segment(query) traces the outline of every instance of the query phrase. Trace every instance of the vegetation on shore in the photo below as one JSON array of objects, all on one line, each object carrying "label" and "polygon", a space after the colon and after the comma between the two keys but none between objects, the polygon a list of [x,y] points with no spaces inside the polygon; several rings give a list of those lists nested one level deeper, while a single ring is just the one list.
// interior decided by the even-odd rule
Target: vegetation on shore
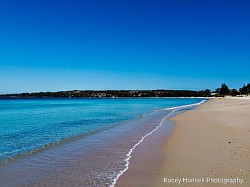
[{"label": "vegetation on shore", "polygon": [[0,97],[23,97],[28,98],[26,97],[43,98],[66,98],[70,97],[79,98],[83,97],[86,98],[102,98],[123,97],[205,97],[210,96],[210,91],[202,91],[180,90],[98,90],[71,90],[73,91],[69,91],[47,92],[25,93],[16,94],[12,94],[0,95]]},{"label": "vegetation on shore", "polygon": [[220,88],[216,88],[215,93],[214,91],[215,95],[220,96],[224,96],[229,95],[233,96],[240,95],[246,95],[250,94],[250,83],[246,84],[248,85],[242,85],[244,86],[238,89],[240,90],[234,89],[236,88],[232,89],[229,89],[227,85],[224,83],[223,82]]},{"label": "vegetation on shore", "polygon": [[73,90],[69,91],[47,92],[40,92],[28,93],[8,94],[4,94],[0,95],[1,98],[102,98],[125,97],[203,97],[220,96],[230,95],[234,96],[244,94],[250,94],[250,83],[244,86],[238,90],[236,89],[229,89],[227,85],[224,82],[219,89],[218,87],[213,93],[208,89],[199,91],[187,90],[162,90],[164,89],[158,90]]}]

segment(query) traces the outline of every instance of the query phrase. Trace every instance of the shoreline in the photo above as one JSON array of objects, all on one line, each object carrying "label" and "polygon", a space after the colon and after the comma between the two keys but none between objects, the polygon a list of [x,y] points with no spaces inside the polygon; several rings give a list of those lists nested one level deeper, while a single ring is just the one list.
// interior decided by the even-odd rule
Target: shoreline
[{"label": "shoreline", "polygon": [[[159,109],[159,111],[171,111],[171,113],[166,116],[162,120],[162,124],[158,126],[154,133],[151,132],[149,136],[141,142],[131,154],[131,158],[129,160],[130,165],[123,174],[119,176],[117,182],[116,180],[115,186],[152,186],[155,184],[152,181],[156,182],[157,180],[155,178],[160,171],[161,165],[165,163],[163,150],[167,141],[175,127],[175,123],[170,119],[174,116],[179,115],[184,112],[183,109],[188,111],[194,107],[200,106],[208,101],[208,99],[193,104],[185,105],[174,107]],[[171,131],[169,131],[169,127],[171,127]],[[141,176],[140,173],[144,173]],[[138,180],[138,177],[142,179]],[[148,167],[148,162],[149,164],[150,167]],[[145,179],[146,176],[146,181]]]},{"label": "shoreline", "polygon": [[[198,106],[206,102],[208,100],[203,100],[199,102],[193,104],[183,105],[174,107],[159,109],[155,111],[161,110],[159,111],[165,111],[167,110],[172,111],[164,117],[160,122],[158,126],[150,132],[143,136],[140,140],[140,141],[135,144],[129,151],[126,155],[127,158],[124,160],[126,163],[126,168],[118,173],[116,177],[111,185],[111,187],[116,186],[117,182],[119,179],[129,168],[130,161],[133,153],[133,151],[137,151],[134,149],[144,143],[146,137],[151,138],[149,139],[156,138],[157,138],[158,135],[157,134],[152,137],[151,137],[154,132],[160,129],[163,131],[167,129],[166,134],[170,134],[169,128],[171,127],[172,126],[170,125],[174,126],[169,118],[170,117],[171,119],[171,115],[179,115],[175,112],[181,112],[177,110],[193,107],[194,107]],[[164,123],[169,125],[170,127],[162,127],[162,126]],[[150,137],[148,137],[149,135]],[[155,136],[157,137],[154,137]]]},{"label": "shoreline", "polygon": [[[250,128],[247,123],[250,121],[248,109],[250,105],[250,100],[225,98],[221,99],[218,98],[210,100],[196,109],[182,113],[170,119],[175,122],[176,126],[170,135],[160,142],[155,139],[154,146],[160,150],[152,157],[146,155],[150,155],[150,151],[144,151],[143,155],[138,151],[135,150],[131,160],[131,164],[128,170],[117,182],[117,186],[177,186],[218,186],[223,185],[218,182],[206,181],[202,183],[201,179],[206,177],[224,179],[243,179],[241,186],[249,186],[250,182],[250,176],[249,145],[250,139],[249,134]],[[172,181],[167,181],[167,179],[183,179],[184,177],[191,180],[188,182],[183,181],[178,184]],[[150,149],[150,143],[145,142],[140,145],[146,150]],[[226,186],[235,186],[239,185],[239,180],[237,184],[228,182]],[[139,160],[142,156],[146,160],[143,165]],[[161,159],[152,161],[154,157],[164,157]],[[145,178],[145,173],[152,173]],[[159,129],[154,135],[159,134]],[[156,169],[155,165],[159,166]],[[164,144],[163,148],[161,145]]]},{"label": "shoreline", "polygon": [[[144,140],[145,142],[145,138],[149,136],[160,128],[161,128],[161,127],[172,113],[174,113],[174,111],[172,111],[164,117],[160,122],[158,126],[150,132],[143,136],[140,140],[140,141],[135,144],[129,151],[126,155],[127,158],[124,161],[126,162],[125,167],[126,165],[125,169],[124,169],[118,173],[112,184],[110,185],[111,187],[115,186],[120,177],[121,176],[128,170],[130,162],[131,156],[136,147],[137,147],[142,143],[143,143]],[[168,127],[166,130],[166,133],[171,133],[168,131],[170,131]]]}]

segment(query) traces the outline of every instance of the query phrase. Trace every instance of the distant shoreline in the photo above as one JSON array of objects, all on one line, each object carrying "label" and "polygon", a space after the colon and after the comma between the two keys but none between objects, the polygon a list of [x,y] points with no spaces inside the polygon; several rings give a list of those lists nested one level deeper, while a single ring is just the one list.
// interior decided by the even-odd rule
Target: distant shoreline
[{"label": "distant shoreline", "polygon": [[203,98],[208,99],[219,98],[217,97],[70,97],[72,98],[66,97],[1,97],[0,95],[0,99],[28,99],[26,100],[31,99],[141,99],[145,98],[145,99],[149,98],[153,98],[155,99],[160,98],[158,99],[165,98]]},{"label": "distant shoreline", "polygon": [[1,94],[0,93],[0,98],[142,98],[155,97],[153,98],[162,97],[210,97],[214,95],[208,90],[195,91],[191,90],[72,90],[70,91],[45,92],[23,93]]}]

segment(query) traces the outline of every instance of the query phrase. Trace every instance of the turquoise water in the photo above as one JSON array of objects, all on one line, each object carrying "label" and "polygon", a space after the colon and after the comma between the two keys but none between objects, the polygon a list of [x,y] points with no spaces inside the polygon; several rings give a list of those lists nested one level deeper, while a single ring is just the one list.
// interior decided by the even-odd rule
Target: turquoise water
[{"label": "turquoise water", "polygon": [[71,139],[77,136],[82,136],[86,135],[91,136],[104,130],[111,129],[122,122],[135,118],[152,111],[158,109],[166,108],[197,103],[204,99],[196,98],[138,98],[120,99],[114,98],[116,99],[6,99],[0,100],[0,162],[5,162],[21,155],[30,153],[45,148],[49,145]]}]

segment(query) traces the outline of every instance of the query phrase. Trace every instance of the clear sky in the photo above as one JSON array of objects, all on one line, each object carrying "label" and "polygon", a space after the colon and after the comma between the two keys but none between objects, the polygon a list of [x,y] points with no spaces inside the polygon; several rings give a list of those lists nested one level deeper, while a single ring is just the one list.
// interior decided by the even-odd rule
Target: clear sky
[{"label": "clear sky", "polygon": [[51,91],[79,89],[190,89],[198,90],[208,88],[213,90],[224,82],[231,88],[239,88],[245,83],[250,82],[250,0],[244,0],[112,0],[0,0],[0,93]]}]

